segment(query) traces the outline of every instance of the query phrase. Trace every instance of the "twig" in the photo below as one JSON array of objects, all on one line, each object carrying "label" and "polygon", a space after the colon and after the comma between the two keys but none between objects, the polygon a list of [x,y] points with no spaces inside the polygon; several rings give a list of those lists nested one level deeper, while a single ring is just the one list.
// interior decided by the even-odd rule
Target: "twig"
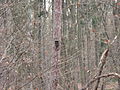
[{"label": "twig", "polygon": [[4,51],[4,52],[1,59],[0,60],[0,64],[3,60],[4,59],[6,58],[7,51],[9,48],[11,44],[14,39],[12,36],[11,39]]},{"label": "twig", "polygon": [[85,86],[86,87],[84,87],[80,90],[85,90],[93,83],[98,80],[102,78],[105,78],[113,76],[116,78],[119,78],[120,80],[120,74],[116,73],[110,73],[108,74],[102,75],[94,78],[88,82]]},{"label": "twig", "polygon": [[[101,75],[104,68],[104,66],[106,63],[106,59],[108,55],[109,49],[117,38],[119,34],[116,36],[115,36],[111,43],[108,43],[108,47],[109,46],[103,53],[101,57],[99,65],[101,65],[99,69],[97,77],[98,76],[100,76]],[[97,90],[98,87],[100,82],[100,77],[97,81],[96,86],[95,84],[95,89],[93,90]]]},{"label": "twig", "polygon": [[30,83],[38,77],[38,75],[37,75],[25,84],[19,88],[18,89],[18,90],[22,89],[22,88]]},{"label": "twig", "polygon": [[[109,49],[106,49],[103,53],[101,57],[99,65],[101,65],[99,69],[97,77],[98,75],[99,77],[102,73],[104,66],[106,62],[106,59],[108,55]],[[100,82],[100,77],[97,81],[96,86],[95,84],[95,89],[93,90],[97,90],[98,86]]]}]

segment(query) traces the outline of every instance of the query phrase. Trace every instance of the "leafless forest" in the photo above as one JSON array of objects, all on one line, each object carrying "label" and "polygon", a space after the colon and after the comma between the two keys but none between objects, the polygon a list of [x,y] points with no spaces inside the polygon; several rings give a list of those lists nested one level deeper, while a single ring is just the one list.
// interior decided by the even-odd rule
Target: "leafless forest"
[{"label": "leafless forest", "polygon": [[0,0],[0,90],[120,90],[120,0]]}]

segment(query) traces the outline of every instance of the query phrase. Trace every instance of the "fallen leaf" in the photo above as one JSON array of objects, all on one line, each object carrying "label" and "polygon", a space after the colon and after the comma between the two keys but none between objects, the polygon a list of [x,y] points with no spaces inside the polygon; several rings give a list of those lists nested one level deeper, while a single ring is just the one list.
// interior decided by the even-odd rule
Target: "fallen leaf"
[{"label": "fallen leaf", "polygon": [[110,43],[110,40],[104,40],[105,45],[106,44]]}]

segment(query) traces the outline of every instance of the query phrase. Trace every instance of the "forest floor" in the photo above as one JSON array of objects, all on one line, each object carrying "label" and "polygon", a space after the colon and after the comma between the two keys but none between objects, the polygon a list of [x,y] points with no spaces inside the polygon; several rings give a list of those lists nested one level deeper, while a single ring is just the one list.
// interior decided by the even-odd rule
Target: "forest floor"
[{"label": "forest floor", "polygon": [[106,83],[106,86],[105,90],[116,90],[117,88],[117,84],[118,86],[117,82],[108,82],[110,83]]}]

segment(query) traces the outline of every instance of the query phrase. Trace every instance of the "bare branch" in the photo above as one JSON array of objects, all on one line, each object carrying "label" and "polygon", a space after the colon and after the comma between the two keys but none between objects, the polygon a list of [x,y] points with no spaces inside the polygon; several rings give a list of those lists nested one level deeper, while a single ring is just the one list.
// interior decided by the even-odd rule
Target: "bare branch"
[{"label": "bare branch", "polygon": [[80,90],[85,90],[93,83],[98,80],[102,78],[106,78],[114,76],[112,77],[116,78],[119,78],[120,80],[120,74],[116,73],[111,73],[103,75],[102,75],[94,78],[88,82],[85,86],[86,87],[84,87]]}]

